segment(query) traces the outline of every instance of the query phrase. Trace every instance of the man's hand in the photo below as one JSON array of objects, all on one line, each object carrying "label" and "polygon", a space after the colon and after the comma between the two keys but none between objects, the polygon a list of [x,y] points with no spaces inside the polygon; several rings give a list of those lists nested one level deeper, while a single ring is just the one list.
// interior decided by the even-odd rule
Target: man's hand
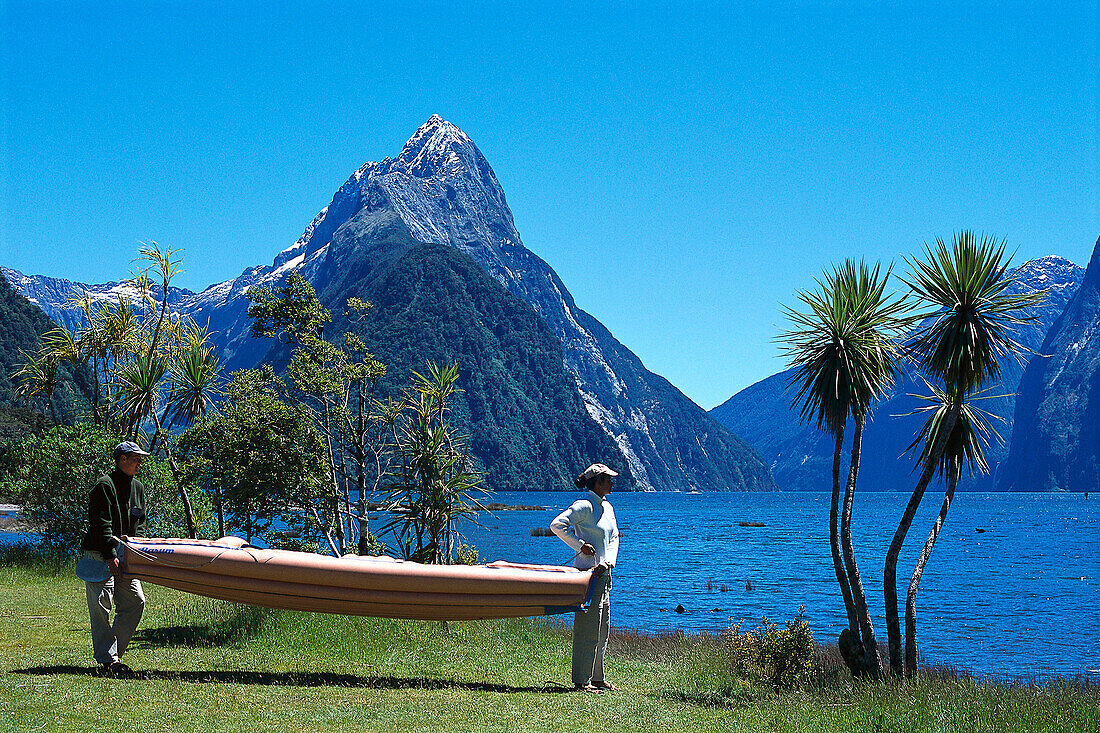
[{"label": "man's hand", "polygon": [[119,559],[116,557],[112,557],[107,560],[107,564],[113,576],[119,576],[121,573],[121,565]]},{"label": "man's hand", "polygon": [[594,575],[599,576],[610,570],[612,566],[608,562],[604,561],[599,563],[595,566],[592,569]]},{"label": "man's hand", "polygon": [[587,556],[595,556],[596,550],[594,546],[589,543],[585,542],[581,549],[581,553]]}]

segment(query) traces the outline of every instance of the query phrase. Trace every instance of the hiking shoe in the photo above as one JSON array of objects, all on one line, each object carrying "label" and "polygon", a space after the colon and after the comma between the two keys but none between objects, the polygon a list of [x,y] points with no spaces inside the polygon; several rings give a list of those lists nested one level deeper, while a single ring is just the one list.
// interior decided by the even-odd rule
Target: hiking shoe
[{"label": "hiking shoe", "polygon": [[133,670],[123,662],[117,660],[103,666],[103,675],[112,678],[125,677],[133,674]]}]

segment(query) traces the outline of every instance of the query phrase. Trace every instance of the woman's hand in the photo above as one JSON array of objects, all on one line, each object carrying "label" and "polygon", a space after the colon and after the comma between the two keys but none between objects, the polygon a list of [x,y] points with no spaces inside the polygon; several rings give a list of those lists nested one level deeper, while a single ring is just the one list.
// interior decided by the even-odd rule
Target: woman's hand
[{"label": "woman's hand", "polygon": [[121,573],[121,568],[119,559],[116,557],[112,557],[107,560],[107,564],[113,576],[119,576]]}]

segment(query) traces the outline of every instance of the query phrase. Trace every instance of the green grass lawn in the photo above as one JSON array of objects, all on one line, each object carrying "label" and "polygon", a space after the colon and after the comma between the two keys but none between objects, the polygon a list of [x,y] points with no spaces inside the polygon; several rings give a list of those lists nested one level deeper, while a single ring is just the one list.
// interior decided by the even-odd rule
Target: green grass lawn
[{"label": "green grass lawn", "polygon": [[606,671],[622,690],[603,694],[576,693],[569,690],[569,626],[538,620],[451,622],[445,634],[441,624],[268,611],[207,600],[146,584],[147,611],[125,661],[144,674],[142,679],[108,679],[94,676],[83,587],[70,570],[0,565],[0,731],[82,731],[187,732],[376,730],[381,731],[938,731],[1100,731],[1100,690],[1070,684],[1010,685],[927,677],[907,684],[854,682],[842,674],[821,674],[804,690],[779,692],[732,678],[708,651],[708,639],[623,635],[613,639]]}]

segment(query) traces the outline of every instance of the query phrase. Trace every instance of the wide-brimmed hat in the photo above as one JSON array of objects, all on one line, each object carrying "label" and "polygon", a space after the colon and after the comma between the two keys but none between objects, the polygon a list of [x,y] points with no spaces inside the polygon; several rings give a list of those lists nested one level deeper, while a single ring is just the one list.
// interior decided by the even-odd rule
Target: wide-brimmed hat
[{"label": "wide-brimmed hat", "polygon": [[586,482],[600,475],[606,475],[612,478],[617,477],[619,474],[602,463],[596,463],[591,465],[582,472],[578,478],[578,482]]},{"label": "wide-brimmed hat", "polygon": [[142,449],[134,442],[125,441],[118,444],[113,451],[113,457],[117,458],[118,457],[125,454],[135,454],[143,456],[147,456],[151,454]]}]

